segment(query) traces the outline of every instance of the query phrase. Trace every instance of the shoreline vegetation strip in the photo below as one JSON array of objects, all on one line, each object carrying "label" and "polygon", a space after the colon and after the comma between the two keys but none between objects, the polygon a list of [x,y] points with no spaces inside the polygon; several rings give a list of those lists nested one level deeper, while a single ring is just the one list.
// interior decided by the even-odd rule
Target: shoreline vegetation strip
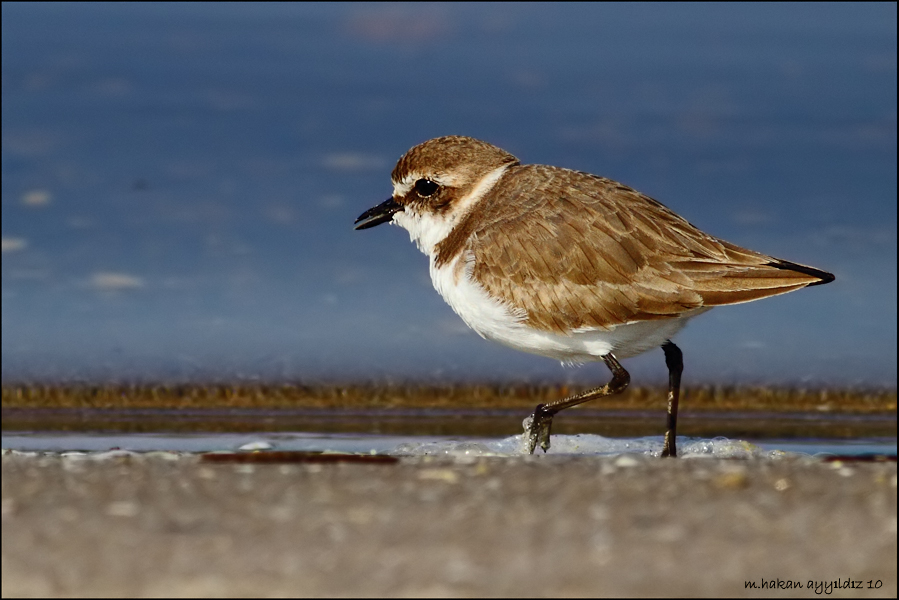
[{"label": "shoreline vegetation strip", "polygon": [[[535,404],[554,400],[587,388],[556,384],[533,385],[489,384],[407,384],[385,385],[363,384],[199,384],[47,384],[3,385],[2,390],[2,408],[191,409],[404,408],[471,409],[532,408]],[[686,387],[683,402],[692,410],[848,413],[861,414],[895,413],[897,409],[897,393],[895,389],[851,389],[708,385]],[[606,399],[590,408],[608,410],[651,410],[666,407],[666,390],[661,387],[631,387],[618,397]]]}]

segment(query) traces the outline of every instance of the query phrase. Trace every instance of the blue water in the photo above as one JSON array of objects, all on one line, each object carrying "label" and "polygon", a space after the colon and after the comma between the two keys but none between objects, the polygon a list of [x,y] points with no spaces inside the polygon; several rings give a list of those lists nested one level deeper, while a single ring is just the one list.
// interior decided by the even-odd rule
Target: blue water
[{"label": "blue water", "polygon": [[[426,260],[396,227],[352,232],[353,218],[390,194],[389,171],[410,146],[437,135],[464,134],[487,139],[528,162],[556,164],[612,177],[655,197],[705,230],[738,244],[836,273],[837,282],[778,298],[714,311],[697,319],[676,339],[686,355],[685,381],[896,386],[897,353],[896,4],[705,5],[507,4],[2,4],[2,376],[4,383],[23,380],[235,379],[456,379],[597,381],[608,377],[601,366],[576,370],[494,345],[469,332],[429,285]],[[625,362],[637,383],[660,382],[666,374],[660,350]]]}]

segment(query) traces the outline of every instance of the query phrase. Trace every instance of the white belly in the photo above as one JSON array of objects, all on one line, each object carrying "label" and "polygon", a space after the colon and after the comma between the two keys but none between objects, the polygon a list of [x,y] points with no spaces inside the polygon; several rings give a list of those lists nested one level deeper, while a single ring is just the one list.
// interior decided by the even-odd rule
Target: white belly
[{"label": "white belly", "polygon": [[577,329],[566,335],[534,329],[525,323],[527,315],[525,310],[506,305],[491,297],[469,275],[471,269],[456,269],[461,256],[437,270],[431,257],[430,275],[435,288],[466,324],[483,337],[519,350],[552,358],[569,363],[581,363],[599,360],[610,352],[619,358],[631,357],[660,346],[678,332],[690,318],[708,309],[698,309],[675,318],[627,323],[606,329],[594,328]]}]

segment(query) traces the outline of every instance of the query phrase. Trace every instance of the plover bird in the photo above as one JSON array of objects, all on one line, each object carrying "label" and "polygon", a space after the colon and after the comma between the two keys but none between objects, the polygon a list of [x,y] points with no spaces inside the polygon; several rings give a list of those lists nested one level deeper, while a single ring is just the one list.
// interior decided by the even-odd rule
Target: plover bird
[{"label": "plover bird", "polygon": [[631,377],[618,361],[661,346],[669,373],[668,414],[662,456],[676,456],[676,424],[682,364],[682,351],[670,340],[691,318],[716,306],[746,302],[834,281],[833,274],[749,250],[706,234],[655,200],[613,180],[573,170],[545,165],[522,165],[515,156],[491,144],[469,137],[451,136],[432,139],[411,148],[392,171],[393,197],[358,216],[354,229],[364,229],[388,222],[401,226],[429,259],[433,286],[466,324],[483,337],[516,349],[572,363],[603,361],[611,371],[612,381],[601,387],[537,407],[526,425],[528,450],[549,449],[552,417],[563,409],[625,390]]}]

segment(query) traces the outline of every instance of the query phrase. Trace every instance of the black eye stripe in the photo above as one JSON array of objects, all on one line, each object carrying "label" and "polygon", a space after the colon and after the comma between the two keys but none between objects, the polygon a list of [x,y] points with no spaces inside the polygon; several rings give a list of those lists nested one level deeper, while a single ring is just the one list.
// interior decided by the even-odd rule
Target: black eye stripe
[{"label": "black eye stripe", "polygon": [[431,180],[422,178],[416,181],[414,185],[415,192],[422,197],[430,197],[438,191],[440,186]]}]

